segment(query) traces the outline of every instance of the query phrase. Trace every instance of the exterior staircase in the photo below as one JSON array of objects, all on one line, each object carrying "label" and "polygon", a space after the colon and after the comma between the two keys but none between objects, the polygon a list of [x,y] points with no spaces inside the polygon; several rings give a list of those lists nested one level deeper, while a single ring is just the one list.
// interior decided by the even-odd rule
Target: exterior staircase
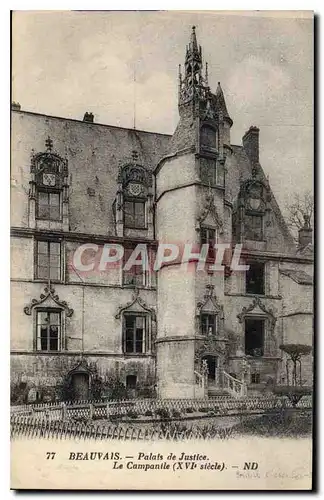
[{"label": "exterior staircase", "polygon": [[206,374],[203,374],[197,371],[194,372],[195,376],[195,397],[196,399],[209,397],[213,398],[218,397],[227,398],[225,397],[243,398],[247,397],[247,388],[245,383],[241,380],[237,379],[223,370],[222,375],[222,385],[220,386],[215,385],[209,382]]},{"label": "exterior staircase", "polygon": [[220,397],[225,398],[223,397],[229,398],[231,397],[230,394],[223,389],[215,386],[213,385],[208,385],[208,397],[211,398]]}]

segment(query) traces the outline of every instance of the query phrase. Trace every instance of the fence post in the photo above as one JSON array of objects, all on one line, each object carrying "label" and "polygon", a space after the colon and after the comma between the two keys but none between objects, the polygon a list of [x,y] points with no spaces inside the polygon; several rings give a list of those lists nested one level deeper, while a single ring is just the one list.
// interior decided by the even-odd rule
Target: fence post
[{"label": "fence post", "polygon": [[89,416],[90,420],[93,420],[93,405],[91,402],[89,405],[90,414]]},{"label": "fence post", "polygon": [[62,420],[65,421],[67,416],[67,410],[66,405],[63,401],[62,404]]}]

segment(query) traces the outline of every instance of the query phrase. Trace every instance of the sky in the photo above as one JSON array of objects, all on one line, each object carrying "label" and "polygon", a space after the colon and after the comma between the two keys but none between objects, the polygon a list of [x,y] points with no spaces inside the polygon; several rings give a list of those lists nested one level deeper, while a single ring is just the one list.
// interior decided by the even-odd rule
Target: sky
[{"label": "sky", "polygon": [[282,209],[294,194],[313,189],[313,22],[310,14],[302,11],[274,13],[195,11],[136,12],[20,11],[13,14],[12,55],[12,99],[19,102],[23,110],[58,116],[81,119],[86,111],[93,112],[96,122],[133,128],[135,122],[136,129],[172,134],[177,124],[178,65],[184,63],[185,48],[189,40],[192,25],[196,26],[198,42],[202,47],[204,61],[208,61],[210,88],[216,91],[217,81],[221,82],[229,113],[234,122],[231,132],[231,144],[240,144],[245,131],[252,125],[260,127],[260,161]]}]

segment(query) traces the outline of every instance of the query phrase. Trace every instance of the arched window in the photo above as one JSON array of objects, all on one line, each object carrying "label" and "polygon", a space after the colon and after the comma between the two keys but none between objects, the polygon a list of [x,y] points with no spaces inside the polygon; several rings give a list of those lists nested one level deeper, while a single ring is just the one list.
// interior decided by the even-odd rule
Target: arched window
[{"label": "arched window", "polygon": [[216,131],[214,128],[209,125],[203,125],[201,128],[201,132],[200,137],[201,145],[204,146],[211,148],[216,148]]}]

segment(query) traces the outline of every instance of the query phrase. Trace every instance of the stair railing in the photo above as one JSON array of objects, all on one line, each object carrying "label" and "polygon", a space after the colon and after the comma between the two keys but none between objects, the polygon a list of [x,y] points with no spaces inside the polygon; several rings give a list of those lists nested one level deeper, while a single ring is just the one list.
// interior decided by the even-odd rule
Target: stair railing
[{"label": "stair railing", "polygon": [[246,397],[247,395],[247,387],[245,382],[241,380],[237,379],[228,373],[224,370],[223,373],[223,386],[226,391],[233,396],[237,398]]},{"label": "stair railing", "polygon": [[206,382],[206,377],[202,374],[197,371],[194,371],[195,381],[195,386],[198,386],[200,390],[204,397],[206,396],[207,385]]}]

